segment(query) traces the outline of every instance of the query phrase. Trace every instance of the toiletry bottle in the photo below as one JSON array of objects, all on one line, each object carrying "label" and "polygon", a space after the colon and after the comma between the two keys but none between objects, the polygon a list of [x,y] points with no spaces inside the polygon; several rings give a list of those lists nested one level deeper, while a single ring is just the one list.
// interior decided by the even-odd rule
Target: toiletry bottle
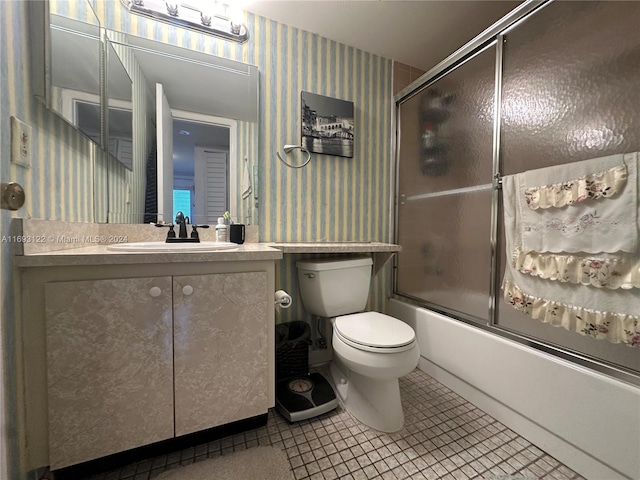
[{"label": "toiletry bottle", "polygon": [[227,224],[226,226],[224,217],[218,217],[217,222],[217,224],[215,228],[216,232],[216,241],[221,242],[226,242],[227,240]]}]

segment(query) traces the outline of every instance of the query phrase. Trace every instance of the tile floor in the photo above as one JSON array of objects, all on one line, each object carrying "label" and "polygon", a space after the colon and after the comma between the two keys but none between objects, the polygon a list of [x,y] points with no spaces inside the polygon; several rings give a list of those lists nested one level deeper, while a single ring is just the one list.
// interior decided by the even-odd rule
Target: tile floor
[{"label": "tile floor", "polygon": [[286,450],[295,479],[326,480],[335,479],[362,480],[427,479],[461,480],[476,478],[498,480],[514,479],[523,480],[582,480],[581,476],[562,464],[425,373],[417,369],[400,381],[405,417],[405,426],[400,432],[388,434],[375,431],[361,424],[342,408],[313,419],[290,424],[276,411],[270,411],[267,425],[261,428],[134,464],[112,471],[92,476],[89,480],[151,480],[159,473],[171,468],[261,445],[270,445]]}]

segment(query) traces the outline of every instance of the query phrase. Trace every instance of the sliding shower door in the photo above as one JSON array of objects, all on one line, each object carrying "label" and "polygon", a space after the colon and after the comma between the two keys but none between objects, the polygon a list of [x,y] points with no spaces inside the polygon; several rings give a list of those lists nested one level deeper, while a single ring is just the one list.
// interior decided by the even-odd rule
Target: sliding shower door
[{"label": "sliding shower door", "polygon": [[[525,171],[640,150],[640,36],[637,32],[640,19],[640,2],[554,2],[528,18],[506,34],[503,41],[501,124],[500,130],[502,173],[508,175]],[[497,300],[496,326],[580,354],[633,370],[640,370],[640,350],[623,344],[615,344],[544,323],[516,311],[499,296]],[[629,298],[640,295],[638,288],[628,289],[612,289],[606,293],[624,311]],[[505,272],[505,256],[504,235],[500,234],[498,249],[502,253],[498,271]],[[565,209],[557,209],[560,216],[569,214]],[[581,286],[577,288],[600,290],[592,286]]]},{"label": "sliding shower door", "polygon": [[[512,16],[476,44],[466,46],[440,71],[434,71],[414,93],[404,95],[397,103],[398,139],[397,241],[403,248],[396,261],[395,293],[462,320],[474,321],[495,332],[619,376],[640,376],[639,347],[629,346],[637,342],[634,327],[624,334],[634,338],[626,344],[600,339],[607,326],[602,323],[590,330],[586,321],[568,326],[571,330],[552,326],[518,310],[503,300],[502,281],[514,251],[506,252],[502,195],[492,188],[493,174],[504,176],[613,155],[640,152],[640,35],[636,34],[640,17],[640,2],[559,2],[534,5],[524,13]],[[599,298],[598,308],[588,307],[593,311],[626,315],[632,320],[639,314],[630,304],[640,299],[639,288],[600,288],[577,284],[590,299]],[[590,288],[605,292],[607,297],[597,297]],[[522,294],[511,303],[521,307]],[[616,311],[600,306],[601,302],[614,306]],[[639,178],[630,174],[629,182],[640,182]],[[558,207],[558,217],[570,214]]]},{"label": "sliding shower door", "polygon": [[398,192],[399,200],[397,229],[399,242],[404,249],[398,255],[397,293],[486,323],[489,315],[490,269],[490,225],[494,107],[495,45],[490,45],[454,70],[429,85],[402,104],[399,114]]}]

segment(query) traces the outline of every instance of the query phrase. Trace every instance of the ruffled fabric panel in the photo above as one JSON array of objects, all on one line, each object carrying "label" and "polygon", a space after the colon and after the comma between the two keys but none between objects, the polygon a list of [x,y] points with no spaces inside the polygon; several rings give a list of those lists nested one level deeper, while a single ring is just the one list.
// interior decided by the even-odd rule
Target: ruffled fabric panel
[{"label": "ruffled fabric panel", "polygon": [[558,281],[591,286],[599,288],[618,289],[625,289],[640,288],[640,257],[631,255],[623,256],[601,256],[545,254],[537,252],[523,252],[520,248],[515,248],[512,260],[514,267],[522,273],[548,280]]},{"label": "ruffled fabric panel", "polygon": [[640,345],[640,316],[627,314],[593,310],[578,306],[561,303],[527,294],[522,291],[512,282],[505,282],[503,286],[504,300],[515,309],[532,318],[557,327],[562,327],[569,331],[576,332],[582,335],[587,335],[595,339],[605,339],[613,343],[621,343],[631,347]]},{"label": "ruffled fabric panel", "polygon": [[536,187],[526,189],[524,193],[526,205],[533,210],[570,205],[592,199],[608,198],[617,194],[625,184],[627,179],[627,167],[623,164],[604,171],[582,176],[571,181]]},{"label": "ruffled fabric panel", "polygon": [[[520,226],[521,243],[523,251],[596,254],[621,252],[634,253],[638,251],[638,180],[637,153],[617,155],[568,164],[563,164],[518,174],[517,214]],[[548,184],[550,179],[564,181],[553,185]],[[600,199],[596,201],[584,202],[586,198]],[[531,199],[532,192],[536,192],[536,196]],[[553,206],[562,208],[549,208]]]}]

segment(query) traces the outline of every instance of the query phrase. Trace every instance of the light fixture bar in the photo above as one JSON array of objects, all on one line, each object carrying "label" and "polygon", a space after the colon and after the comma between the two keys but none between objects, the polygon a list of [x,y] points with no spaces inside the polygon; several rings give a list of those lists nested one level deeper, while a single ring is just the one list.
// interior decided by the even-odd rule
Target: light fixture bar
[{"label": "light fixture bar", "polygon": [[245,25],[234,21],[227,16],[216,13],[205,12],[194,6],[176,1],[152,0],[120,0],[130,12],[171,24],[184,27],[232,41],[243,43],[249,39],[249,34]]}]

